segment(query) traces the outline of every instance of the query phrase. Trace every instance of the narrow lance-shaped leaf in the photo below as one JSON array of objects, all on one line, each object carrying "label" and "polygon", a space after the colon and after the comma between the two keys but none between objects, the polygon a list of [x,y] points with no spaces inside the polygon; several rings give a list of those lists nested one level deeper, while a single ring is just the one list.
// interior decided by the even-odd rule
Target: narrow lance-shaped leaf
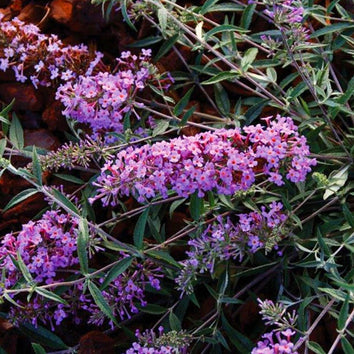
[{"label": "narrow lance-shaped leaf", "polygon": [[103,290],[114,280],[126,270],[130,267],[134,258],[135,257],[126,257],[113,266],[107,274],[103,283],[101,287],[101,290]]},{"label": "narrow lance-shaped leaf", "polygon": [[56,335],[52,332],[43,327],[39,326],[35,326],[28,322],[20,325],[18,330],[25,335],[33,341],[35,341],[46,347],[48,347],[57,350],[61,350],[68,349],[68,346]]},{"label": "narrow lance-shaped leaf", "polygon": [[128,25],[129,27],[135,31],[137,31],[136,27],[134,25],[131,21],[127,11],[127,0],[123,0],[121,3],[121,12],[125,21]]},{"label": "narrow lance-shaped leaf", "polygon": [[[0,121],[6,125],[10,125],[12,123],[8,120],[7,116],[8,114],[11,110],[15,101],[15,99],[14,99],[5,107],[4,107],[0,113]],[[4,132],[5,134],[8,132]]]},{"label": "narrow lance-shaped leaf", "polygon": [[316,354],[325,354],[325,352],[319,344],[315,342],[310,341],[309,340],[306,344],[308,348],[314,352]]},{"label": "narrow lance-shaped leaf", "polygon": [[182,327],[180,321],[176,315],[171,311],[169,315],[169,322],[171,329],[176,331],[180,331]]},{"label": "narrow lance-shaped leaf", "polygon": [[183,111],[187,105],[190,99],[192,93],[194,89],[194,87],[193,87],[187,91],[187,92],[182,98],[176,105],[174,108],[173,113],[177,116],[179,116]]},{"label": "narrow lance-shaped leaf", "polygon": [[258,49],[256,48],[249,48],[244,54],[244,55],[241,60],[241,69],[245,72],[250,68],[252,64],[255,60],[258,53]]},{"label": "narrow lance-shaped leaf", "polygon": [[139,217],[135,227],[133,237],[134,241],[134,245],[139,249],[141,250],[143,247],[143,241],[147,219],[149,211],[149,207],[144,210],[144,211]]},{"label": "narrow lance-shaped leaf", "polygon": [[0,157],[2,157],[5,151],[6,145],[6,141],[5,139],[1,139],[0,142]]},{"label": "narrow lance-shaped leaf", "polygon": [[46,352],[44,348],[39,344],[37,343],[31,343],[32,347],[33,350],[35,354],[46,354]]},{"label": "narrow lance-shaped leaf", "polygon": [[75,205],[64,195],[56,189],[51,189],[49,193],[54,197],[54,201],[57,201],[59,205],[65,207],[69,209],[73,212],[78,216],[80,215],[79,211]]},{"label": "narrow lance-shaped leaf", "polygon": [[77,249],[81,272],[85,275],[88,274],[88,253],[87,255],[88,250],[89,236],[88,224],[86,219],[81,218],[79,224],[79,229],[77,241]]},{"label": "narrow lance-shaped leaf", "polygon": [[175,34],[167,40],[161,45],[159,50],[155,57],[154,56],[154,61],[156,62],[160,59],[167,53],[169,52],[169,51],[178,40],[179,38],[179,34]]},{"label": "narrow lance-shaped leaf", "polygon": [[345,326],[346,321],[348,317],[349,307],[349,294],[348,294],[341,308],[338,319],[338,330],[343,330]]},{"label": "narrow lance-shaped leaf", "polygon": [[40,295],[48,299],[67,305],[68,303],[58,295],[53,292],[47,290],[42,288],[37,287],[33,289],[35,290],[34,291]]},{"label": "narrow lance-shaped leaf", "polygon": [[11,208],[16,205],[25,200],[31,196],[39,192],[36,190],[38,189],[30,188],[21,192],[11,199],[8,203],[3,210],[3,212]]},{"label": "narrow lance-shaped leaf", "polygon": [[9,137],[11,142],[14,146],[16,148],[20,150],[22,150],[24,146],[24,141],[23,130],[20,122],[16,114],[14,112],[12,115],[12,119],[9,131]]},{"label": "narrow lance-shaped leaf", "polygon": [[31,283],[33,280],[33,278],[26,266],[19,251],[17,251],[17,265],[19,269],[23,275],[25,279],[28,283]]},{"label": "narrow lance-shaped leaf", "polygon": [[226,80],[231,80],[238,77],[239,76],[239,72],[235,71],[230,71],[226,72],[221,72],[215,75],[209,79],[203,82],[202,84],[205,85],[216,84],[214,83],[220,82]]},{"label": "narrow lance-shaped leaf", "polygon": [[42,170],[40,162],[38,156],[37,151],[35,146],[33,146],[32,165],[33,173],[36,178],[39,185],[42,186]]},{"label": "narrow lance-shaped leaf", "polygon": [[114,315],[111,308],[107,302],[99,289],[92,281],[88,281],[88,288],[96,304],[100,309],[112,322],[118,326],[118,324]]},{"label": "narrow lance-shaped leaf", "polygon": [[200,15],[201,14],[203,15],[207,13],[212,6],[216,4],[219,0],[207,0],[203,5],[200,11]]},{"label": "narrow lance-shaped leaf", "polygon": [[167,10],[163,7],[162,7],[158,9],[157,14],[157,15],[159,22],[161,30],[161,32],[164,34],[166,32],[167,26],[167,18],[168,14]]},{"label": "narrow lance-shaped leaf", "polygon": [[341,341],[342,347],[344,351],[345,354],[352,354],[354,353],[354,349],[352,345],[347,338],[343,337],[342,336]]},{"label": "narrow lance-shaped leaf", "polygon": [[194,220],[198,220],[204,211],[204,206],[203,199],[199,197],[198,196],[197,192],[196,192],[192,194],[190,198],[190,207],[189,205],[190,213],[191,215]]}]

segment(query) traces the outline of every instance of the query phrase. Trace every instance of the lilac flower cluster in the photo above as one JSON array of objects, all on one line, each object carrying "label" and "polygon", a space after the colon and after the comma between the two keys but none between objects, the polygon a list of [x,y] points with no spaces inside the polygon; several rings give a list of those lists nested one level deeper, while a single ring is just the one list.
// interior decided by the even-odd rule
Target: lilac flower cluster
[{"label": "lilac flower cluster", "polygon": [[[163,276],[162,269],[154,264],[150,259],[146,259],[142,264],[135,261],[131,267],[116,278],[107,289],[102,291],[102,295],[110,306],[114,315],[122,319],[131,318],[131,314],[134,314],[138,313],[138,309],[135,304],[139,303],[142,307],[146,306],[145,294],[146,286],[149,285],[156,290],[160,290],[160,280]],[[105,319],[101,311],[95,303],[91,303],[90,305],[84,307],[91,315],[89,323],[101,326]],[[99,280],[102,284],[104,280],[103,278]],[[123,254],[123,258],[127,256]]]},{"label": "lilac flower cluster", "polygon": [[315,159],[308,159],[309,149],[304,136],[299,135],[296,127],[291,118],[278,116],[274,121],[266,117],[267,127],[252,125],[244,128],[245,135],[238,129],[220,129],[214,132],[207,132],[187,137],[182,137],[136,148],[130,147],[118,153],[115,160],[107,162],[101,170],[101,174],[93,184],[98,187],[98,194],[90,200],[102,199],[103,205],[117,205],[117,197],[133,195],[139,202],[143,202],[160,194],[163,198],[167,197],[169,189],[175,192],[182,197],[186,197],[197,191],[199,197],[203,197],[207,191],[214,191],[219,194],[231,195],[238,191],[248,190],[256,181],[256,177],[261,178],[265,176],[272,182],[279,186],[284,184],[283,175],[292,182],[304,181],[307,174],[316,163]]},{"label": "lilac flower cluster", "polygon": [[273,6],[265,10],[264,13],[272,19],[277,23],[282,24],[280,23],[293,24],[301,23],[303,20],[304,9],[301,2],[292,0],[282,0],[278,1],[273,1]]},{"label": "lilac flower cluster", "polygon": [[257,347],[252,350],[251,354],[297,354],[298,352],[293,349],[295,345],[291,341],[291,337],[296,333],[290,329],[280,332],[278,331],[274,331],[267,333],[263,335],[264,340],[257,343]]},{"label": "lilac flower cluster", "polygon": [[125,115],[130,112],[134,113],[139,120],[140,118],[133,108],[134,98],[138,91],[143,89],[146,85],[148,80],[152,80],[154,72],[154,68],[149,62],[151,54],[151,50],[142,49],[139,57],[128,52],[123,52],[118,60],[117,72],[113,74],[106,72],[100,72],[94,76],[82,75],[76,80],[72,82],[67,82],[59,87],[56,93],[56,99],[60,100],[65,107],[63,114],[68,117],[75,119],[79,122],[90,124],[94,134],[104,131],[112,131],[118,133],[123,132],[123,120]]},{"label": "lilac flower cluster", "polygon": [[261,206],[261,212],[251,212],[247,214],[238,214],[238,221],[236,225],[228,217],[226,221],[219,217],[216,222],[208,226],[201,236],[194,238],[187,242],[192,250],[186,252],[188,256],[187,260],[182,262],[183,267],[176,281],[179,290],[189,293],[193,292],[193,282],[196,278],[198,274],[209,272],[213,274],[216,264],[224,260],[237,259],[241,260],[246,252],[254,253],[264,247],[268,252],[272,249],[278,249],[277,242],[284,236],[284,230],[283,226],[287,217],[281,210],[283,207],[282,203],[272,202],[268,208]]},{"label": "lilac flower cluster", "polygon": [[58,82],[62,81],[66,82],[75,79],[79,74],[91,75],[93,71],[99,64],[103,54],[99,52],[91,53],[86,45],[67,46],[63,44],[56,35],[47,35],[40,33],[40,29],[36,26],[32,24],[26,24],[16,18],[10,21],[1,21],[5,15],[0,14],[0,70],[5,71],[11,68],[15,75],[16,80],[23,83],[30,80],[34,87],[43,86],[52,86],[54,82]]},{"label": "lilac flower cluster", "polygon": [[[52,329],[61,324],[64,319],[68,317],[75,323],[79,324],[82,320],[84,312],[90,316],[88,323],[98,326],[102,326],[106,318],[93,299],[90,294],[84,292],[84,288],[82,283],[77,283],[60,295],[68,304],[59,303],[46,299],[36,293],[29,302],[16,299],[17,304],[22,307],[11,307],[9,314],[9,320],[16,325],[29,321],[36,326],[40,323],[49,323]],[[145,300],[145,289],[148,284],[156,290],[160,290],[160,279],[163,275],[161,269],[153,264],[151,260],[147,260],[141,264],[134,262],[131,268],[124,272],[110,283],[108,287],[101,291],[105,300],[110,307],[114,316],[118,317],[122,320],[131,318],[131,315],[138,313],[137,303],[144,307],[147,303]],[[101,278],[97,281],[102,284],[105,278]],[[110,321],[112,329],[115,325]]]},{"label": "lilac flower cluster", "polygon": [[131,348],[126,351],[126,354],[183,354],[187,353],[187,349],[191,341],[191,336],[187,335],[184,331],[176,332],[178,331],[171,331],[167,333],[164,333],[164,329],[161,325],[158,329],[158,337],[153,330],[147,330],[142,333],[138,330],[136,330],[136,336],[139,342],[134,342]]},{"label": "lilac flower cluster", "polygon": [[[23,281],[21,272],[15,265],[19,258],[18,253],[37,286],[65,281],[67,274],[78,275],[79,271],[75,270],[79,262],[77,255],[78,219],[69,215],[53,210],[45,213],[40,220],[23,225],[22,229],[18,234],[12,233],[6,234],[1,242],[0,253],[0,265],[4,273],[3,287],[7,289],[16,287],[18,283]],[[91,317],[90,323],[101,325],[104,321],[104,316],[89,294],[84,294],[83,283],[78,283],[61,294],[62,299],[67,300],[67,304],[60,303],[45,299],[38,292],[32,295],[31,301],[25,301],[20,297],[15,300],[22,308],[12,307],[9,314],[9,319],[16,324],[29,321],[36,326],[38,322],[49,323],[53,329],[54,325],[58,325],[67,317],[71,317],[76,323],[80,322],[80,312],[88,312]],[[131,317],[131,314],[138,312],[137,303],[146,307],[145,290],[148,284],[156,290],[160,290],[160,279],[163,275],[161,268],[155,265],[149,258],[141,262],[134,260],[132,266],[111,282],[102,292],[103,296],[111,307],[114,315],[122,319]],[[129,255],[121,253],[121,260]],[[97,280],[101,285],[105,278],[101,278]],[[92,244],[97,251],[102,249]]]},{"label": "lilac flower cluster", "polygon": [[47,211],[40,220],[35,222],[31,221],[23,226],[22,230],[16,235],[13,233],[6,234],[1,242],[0,253],[0,266],[6,273],[5,287],[12,287],[20,280],[21,274],[14,264],[13,259],[17,260],[17,253],[19,253],[23,261],[34,280],[38,284],[42,283],[49,284],[56,280],[61,270],[72,266],[78,263],[78,259],[75,254],[77,247],[76,241],[78,233],[78,220],[70,215],[62,214],[54,210],[52,211]]},{"label": "lilac flower cluster", "polygon": [[[283,0],[279,1],[264,1],[266,8],[263,13],[268,16],[278,27],[283,33],[287,33],[290,47],[294,47],[299,44],[304,42],[309,39],[309,30],[303,26],[304,9],[302,5],[301,1],[287,0]],[[270,49],[273,54],[279,46],[279,42],[268,36],[261,36],[263,43],[261,44]]]}]

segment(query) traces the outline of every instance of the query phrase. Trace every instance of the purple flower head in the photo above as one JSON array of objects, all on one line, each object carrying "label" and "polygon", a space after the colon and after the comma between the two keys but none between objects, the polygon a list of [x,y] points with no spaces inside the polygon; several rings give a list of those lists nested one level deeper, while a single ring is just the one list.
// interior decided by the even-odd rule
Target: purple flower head
[{"label": "purple flower head", "polygon": [[238,214],[238,222],[233,223],[230,218],[224,219],[219,217],[216,222],[208,226],[201,235],[188,241],[190,249],[187,253],[188,258],[181,262],[182,266],[182,270],[176,280],[179,289],[183,293],[193,293],[193,284],[198,274],[202,274],[207,272],[213,275],[216,265],[223,261],[239,259],[241,261],[245,253],[252,254],[263,248],[268,252],[277,248],[277,241],[280,241],[284,232],[283,225],[288,217],[282,211],[283,205],[279,202],[272,202],[268,207],[262,206],[261,208],[262,212],[251,212],[247,214]]},{"label": "purple flower head", "polygon": [[308,158],[309,150],[304,137],[300,136],[291,118],[277,116],[275,120],[268,121],[268,127],[256,126],[249,126],[244,128],[245,135],[238,129],[221,129],[214,132],[208,132],[186,137],[181,137],[135,148],[129,148],[118,153],[115,160],[110,161],[101,169],[101,174],[93,184],[98,188],[98,196],[90,201],[100,198],[104,205],[116,205],[118,197],[133,195],[138,201],[142,203],[158,195],[166,198],[170,189],[182,197],[187,197],[195,192],[202,198],[206,192],[213,191],[218,194],[232,195],[238,191],[245,191],[251,188],[256,180],[256,175],[265,175],[268,181],[280,186],[284,184],[284,169],[286,173],[286,178],[295,183],[303,181],[316,161]]},{"label": "purple flower head", "polygon": [[12,21],[3,21],[0,18],[0,35],[7,39],[0,45],[0,70],[6,71],[12,67],[16,80],[20,82],[26,82],[29,77],[32,83],[37,89],[39,85],[46,86],[50,86],[57,82],[70,80],[81,74],[87,72],[89,68],[92,70],[99,65],[102,54],[98,52],[91,53],[86,46],[82,45],[78,46],[66,46],[59,40],[57,36],[41,34],[39,28],[32,24],[26,24],[15,17]]}]

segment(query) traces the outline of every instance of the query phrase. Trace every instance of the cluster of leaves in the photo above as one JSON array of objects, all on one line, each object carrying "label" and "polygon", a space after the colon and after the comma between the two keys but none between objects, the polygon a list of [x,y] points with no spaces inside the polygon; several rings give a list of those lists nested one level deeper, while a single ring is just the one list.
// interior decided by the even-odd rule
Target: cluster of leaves
[{"label": "cluster of leaves", "polygon": [[[82,310],[92,311],[92,324],[101,328],[106,326],[121,327],[133,342],[131,349],[117,340],[117,346],[128,353],[189,353],[212,352],[267,353],[296,352],[305,346],[316,353],[333,353],[340,344],[346,354],[354,351],[350,341],[354,316],[353,261],[354,240],[353,193],[354,114],[352,110],[354,79],[349,75],[352,64],[354,21],[352,13],[337,1],[329,1],[326,7],[307,1],[228,1],[208,0],[198,5],[181,6],[175,1],[92,0],[101,5],[107,17],[115,7],[133,31],[148,23],[159,33],[136,41],[132,46],[144,48],[151,46],[154,61],[171,55],[181,61],[185,69],[172,73],[174,95],[165,94],[166,83],[160,78],[151,89],[158,96],[154,102],[138,96],[139,80],[125,92],[127,105],[159,119],[159,123],[142,137],[131,140],[129,124],[120,124],[113,141],[87,139],[69,143],[57,151],[39,158],[36,147],[24,147],[23,131],[15,114],[9,119],[10,105],[0,112],[3,130],[0,146],[2,172],[7,171],[24,179],[33,186],[11,199],[4,210],[10,209],[36,193],[42,193],[53,210],[61,210],[76,222],[69,238],[75,238],[71,263],[58,260],[54,235],[34,245],[20,232],[18,253],[6,246],[13,235],[2,237],[2,264],[6,264],[1,283],[1,296],[12,306],[27,306],[33,311],[54,308],[55,321],[76,321]],[[103,111],[106,75],[95,77],[96,92],[77,92],[88,79],[82,76],[76,86],[70,83],[67,98],[74,98]],[[81,186],[70,196],[58,187],[45,185],[41,174],[51,166],[60,171],[82,169],[91,174],[84,180],[61,172],[56,176]],[[46,328],[33,326],[20,309],[8,311],[9,320],[15,312],[17,325],[35,335],[38,342],[48,347],[73,351],[57,338],[45,341]],[[237,320],[240,312],[259,296],[273,300],[260,301],[262,318],[273,329],[266,335],[260,319],[249,333]],[[45,285],[33,265],[37,255],[33,252],[44,247],[57,257],[60,268]],[[311,337],[324,316],[337,325],[338,334],[331,343],[318,343]],[[133,327],[139,326],[139,316],[145,316],[151,326],[134,342]],[[17,154],[33,159],[28,169],[19,168],[10,158]],[[175,137],[186,126],[205,131],[192,137]],[[275,115],[286,118],[287,125],[277,137]],[[186,221],[172,232],[168,226],[182,212]],[[207,106],[206,113],[190,103],[202,95]],[[126,234],[119,231],[126,220],[135,220],[135,226]],[[259,19],[268,21],[261,33],[251,29]],[[73,314],[64,311],[67,304],[76,304],[80,310]],[[102,200],[107,214],[100,213],[95,200]],[[205,303],[211,304],[201,319],[198,308],[204,311]],[[39,229],[37,239],[51,233]],[[74,99],[69,115],[79,107]],[[144,70],[139,75],[145,79],[151,72]],[[120,300],[130,308],[116,307]],[[138,199],[132,203],[127,199],[131,194]],[[297,315],[288,313],[287,308],[296,309]],[[300,158],[292,158],[295,147]],[[301,171],[301,177],[287,174]],[[35,351],[45,350],[35,343]],[[44,320],[50,323],[50,310]],[[268,111],[273,115],[261,120]],[[35,225],[43,225],[43,216]],[[158,337],[154,329],[161,325]],[[243,183],[247,188],[232,187]]]}]

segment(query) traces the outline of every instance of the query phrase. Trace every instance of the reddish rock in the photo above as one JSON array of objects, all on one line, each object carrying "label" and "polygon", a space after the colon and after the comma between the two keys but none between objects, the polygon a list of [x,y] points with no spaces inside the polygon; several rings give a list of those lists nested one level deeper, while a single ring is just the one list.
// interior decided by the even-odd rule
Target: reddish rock
[{"label": "reddish rock", "polygon": [[2,218],[5,220],[16,218],[19,218],[20,223],[25,223],[27,222],[42,209],[47,205],[43,198],[42,194],[38,193],[31,196],[13,207],[2,214]]},{"label": "reddish rock", "polygon": [[14,175],[7,172],[4,172],[0,179],[0,192],[7,197],[11,197],[17,194],[21,191],[28,188],[32,188],[33,186],[28,182],[22,178],[18,176],[14,176]]},{"label": "reddish rock", "polygon": [[40,111],[43,107],[43,99],[40,94],[33,86],[28,84],[14,83],[8,83],[6,84],[0,84],[0,99],[6,103],[10,103],[15,98],[15,102],[13,108],[15,110],[23,110]]},{"label": "reddish rock", "polygon": [[42,115],[42,120],[47,124],[48,128],[52,131],[57,130],[62,131],[66,131],[69,129],[68,128],[65,117],[62,114],[63,107],[60,102],[56,101],[53,101],[47,106]]},{"label": "reddish rock", "polygon": [[31,2],[22,9],[20,13],[17,17],[22,21],[23,21],[27,23],[33,23],[37,25],[38,26],[42,25],[45,21],[47,12],[47,9],[43,6]]},{"label": "reddish rock", "polygon": [[79,354],[111,354],[115,353],[114,346],[114,340],[102,332],[98,331],[91,331],[83,336],[80,340],[80,347]]},{"label": "reddish rock", "polygon": [[52,134],[51,132],[45,129],[40,129],[38,130],[25,130],[24,133],[24,140],[25,146],[29,146],[34,145],[37,147],[42,148],[48,150],[55,150],[61,145],[59,139]]},{"label": "reddish rock", "polygon": [[73,7],[73,0],[53,0],[50,5],[50,14],[49,16],[56,21],[62,24],[66,24],[70,21],[72,17]]}]

